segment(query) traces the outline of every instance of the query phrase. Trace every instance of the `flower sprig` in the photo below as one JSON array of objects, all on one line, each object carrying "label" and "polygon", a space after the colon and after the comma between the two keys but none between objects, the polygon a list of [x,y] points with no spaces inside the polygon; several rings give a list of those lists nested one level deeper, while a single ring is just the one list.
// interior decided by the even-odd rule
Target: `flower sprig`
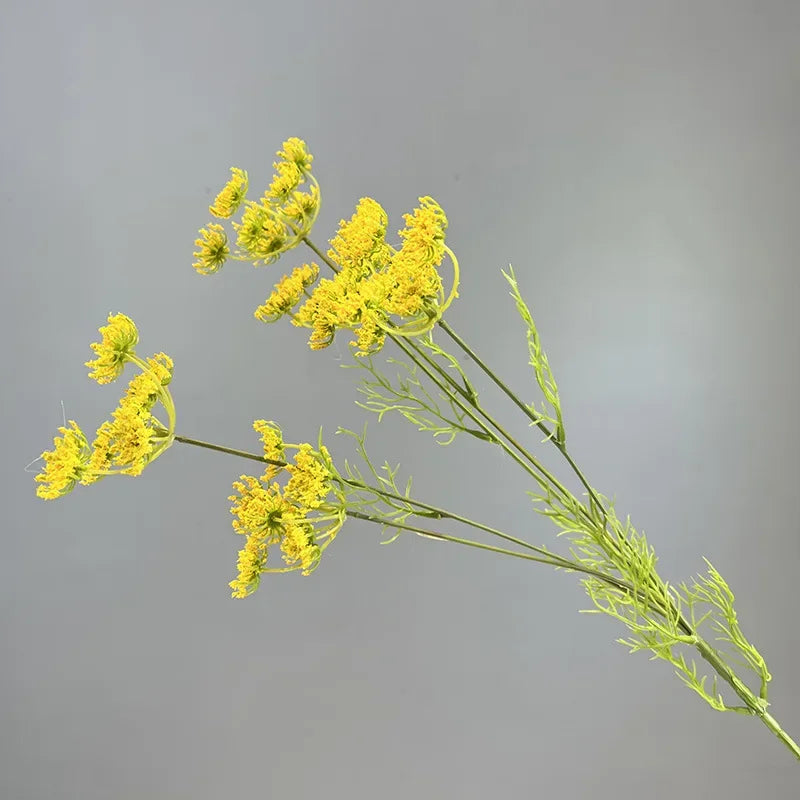
[{"label": "flower sprig", "polygon": [[[379,415],[396,412],[444,444],[463,432],[500,448],[535,483],[535,510],[554,523],[569,544],[565,555],[412,497],[410,478],[404,489],[397,484],[398,467],[375,467],[366,452],[363,436],[341,428],[338,432],[354,437],[367,473],[347,462],[340,474],[323,442],[285,443],[280,425],[262,418],[252,423],[262,442],[259,455],[176,435],[174,404],[167,388],[172,376],[172,361],[162,352],[144,360],[135,353],[139,331],[125,315],[110,315],[88,365],[91,377],[102,385],[118,379],[129,362],[140,370],[91,445],[76,422],[66,422],[45,460],[37,493],[48,500],[111,474],[137,475],[175,441],[240,456],[260,463],[260,474],[243,474],[233,485],[233,529],[246,540],[238,555],[237,576],[229,585],[235,598],[253,594],[263,573],[296,571],[309,576],[348,518],[370,522],[398,535],[405,532],[549,565],[561,571],[580,573],[595,612],[609,615],[627,627],[630,637],[617,641],[671,663],[681,679],[715,710],[745,713],[759,718],[799,760],[800,748],[768,712],[767,685],[771,677],[763,657],[740,629],[730,588],[715,567],[690,582],[674,585],[661,579],[654,550],[643,534],[617,516],[613,502],[591,486],[567,449],[560,394],[537,330],[512,268],[504,275],[525,328],[530,363],[544,403],[524,403],[442,316],[458,293],[459,263],[446,242],[447,216],[432,197],[419,197],[420,206],[405,216],[397,247],[387,242],[388,215],[374,198],[361,198],[350,220],[342,219],[326,253],[308,238],[320,208],[319,184],[311,174],[312,157],[301,139],[292,138],[279,150],[272,182],[258,201],[248,200],[249,176],[237,167],[208,210],[216,220],[229,220],[241,209],[241,220],[232,224],[237,239],[232,247],[223,224],[213,221],[200,231],[194,265],[200,274],[214,274],[229,258],[267,265],[303,242],[317,257],[282,277],[254,316],[267,324],[288,316],[294,326],[309,328],[311,349],[326,349],[340,330],[352,330],[355,364],[369,373],[361,387],[363,407]],[[558,451],[585,491],[585,502],[533,453],[527,442],[514,436],[480,396],[458,357],[484,373]],[[449,521],[503,540],[501,547],[428,528],[420,520]],[[375,357],[389,339],[401,350],[401,357],[386,360],[398,375],[388,379]],[[439,271],[446,256],[453,264],[453,281],[448,292]],[[451,353],[434,340],[434,329],[441,330],[458,349]],[[757,693],[738,675],[734,664],[759,680]],[[735,705],[718,690],[719,677],[742,702]],[[694,649],[712,670],[703,672],[687,653]],[[168,419],[162,424],[152,411],[160,403]],[[334,274],[319,280],[320,264]],[[284,565],[273,564],[276,553]]]},{"label": "flower sprig", "polygon": [[289,138],[277,153],[279,160],[273,163],[275,171],[271,184],[258,201],[246,199],[250,181],[247,172],[237,167],[231,167],[231,177],[216,197],[209,209],[213,216],[223,220],[229,219],[243,206],[241,221],[232,223],[236,236],[236,249],[232,251],[225,228],[218,222],[212,222],[200,230],[200,236],[196,241],[194,268],[199,274],[208,275],[218,272],[229,258],[249,262],[257,266],[274,262],[283,253],[297,246],[311,230],[318,214],[320,205],[319,185],[311,172],[312,156],[301,139]]},{"label": "flower sprig", "polygon": [[[243,598],[257,590],[262,573],[300,571],[307,576],[316,569],[324,551],[334,539],[346,519],[346,502],[332,481],[338,476],[327,448],[320,442],[316,449],[310,443],[292,444],[284,443],[281,429],[272,421],[256,420],[252,427],[261,434],[265,458],[268,462],[261,476],[243,475],[232,485],[237,494],[231,495],[234,532],[246,536],[245,546],[239,552],[237,577],[230,583],[233,597]],[[271,548],[279,551],[286,566],[277,568],[267,564]],[[286,449],[295,451],[294,463],[283,463]],[[283,487],[275,478],[285,472],[289,477]]]},{"label": "flower sprig", "polygon": [[[365,197],[360,200],[351,220],[342,220],[325,259],[335,276],[322,279],[312,292],[305,291],[313,283],[304,280],[318,271],[317,264],[305,265],[281,280],[263,306],[256,310],[255,316],[262,321],[273,322],[286,313],[294,325],[311,329],[310,348],[320,350],[329,346],[338,330],[354,330],[356,337],[351,343],[357,356],[365,356],[378,352],[383,346],[387,335],[410,337],[423,335],[433,327],[456,296],[459,279],[457,258],[445,243],[447,218],[440,206],[430,197],[419,197],[420,206],[404,217],[406,226],[398,232],[403,244],[397,249],[385,240],[389,216],[373,198]],[[453,263],[454,276],[451,290],[446,294],[438,268],[446,255]],[[305,294],[305,303],[293,313]]]},{"label": "flower sprig", "polygon": [[[122,313],[108,316],[108,325],[100,328],[101,341],[90,345],[97,358],[86,363],[90,370],[90,377],[101,385],[113,382],[121,376],[127,363],[133,363],[140,371],[131,380],[110,419],[101,424],[91,445],[83,431],[74,420],[59,429],[60,436],[54,439],[54,450],[41,453],[45,468],[36,477],[38,497],[45,499],[55,499],[71,492],[77,484],[89,485],[107,476],[116,474],[139,475],[147,465],[156,459],[172,444],[176,418],[174,402],[168,388],[173,374],[173,361],[163,352],[142,360],[134,351],[140,337],[133,321]],[[167,414],[167,421],[163,422],[152,412],[159,403]]]}]

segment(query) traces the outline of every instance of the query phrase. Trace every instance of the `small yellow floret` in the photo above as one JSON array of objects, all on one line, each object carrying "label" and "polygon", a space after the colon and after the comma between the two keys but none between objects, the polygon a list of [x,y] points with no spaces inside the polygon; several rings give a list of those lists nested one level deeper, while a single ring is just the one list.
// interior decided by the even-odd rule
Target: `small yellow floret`
[{"label": "small yellow floret", "polygon": [[315,540],[313,528],[310,524],[303,522],[291,522],[286,528],[280,546],[284,561],[290,566],[299,567],[302,575],[307,576],[311,573],[318,563],[321,557],[321,549]]},{"label": "small yellow floret", "polygon": [[295,307],[304,293],[305,289],[315,282],[319,273],[319,268],[315,263],[303,265],[294,269],[290,275],[286,275],[274,286],[274,290],[263,304],[257,308],[254,314],[256,318],[265,323],[273,323],[289,312]]},{"label": "small yellow floret", "polygon": [[[253,426],[254,430],[260,434],[263,443],[264,457],[271,460],[281,461],[285,461],[285,453],[282,432],[279,426],[274,422],[261,419],[254,421]],[[263,480],[268,482],[278,475],[282,468],[271,464],[267,464],[263,476]]]},{"label": "small yellow floret", "polygon": [[89,376],[99,384],[105,384],[115,381],[123,371],[124,366],[130,355],[134,354],[139,337],[137,329],[132,320],[123,314],[108,315],[108,325],[101,327],[99,331],[102,337],[101,341],[89,345],[98,357],[84,364],[92,370]]},{"label": "small yellow floret", "polygon": [[242,475],[239,481],[234,482],[233,487],[239,494],[228,497],[234,504],[230,509],[235,518],[232,523],[234,530],[239,534],[249,535],[254,533],[268,537],[268,544],[277,541],[280,535],[281,520],[293,514],[293,508],[284,498],[277,483],[265,487],[257,477]]},{"label": "small yellow floret", "polygon": [[327,254],[342,270],[353,269],[359,277],[381,266],[388,258],[390,251],[384,239],[388,224],[388,217],[384,209],[373,198],[365,197],[359,200],[356,210],[349,221],[341,220],[338,231],[330,242],[331,248]]},{"label": "small yellow floret", "polygon": [[[316,456],[311,445],[305,443],[300,445],[299,449],[294,457],[294,464],[290,464],[286,468],[291,477],[286,486],[284,496],[305,510],[315,509],[319,507],[330,491],[330,475],[325,467]],[[327,451],[324,447],[323,452],[327,455]]]},{"label": "small yellow floret", "polygon": [[260,262],[273,263],[287,247],[288,233],[285,225],[275,217],[274,211],[269,207],[253,202],[248,202],[243,215],[241,223],[233,223],[237,233],[237,245],[244,255],[256,265]]},{"label": "small yellow floret", "polygon": [[285,215],[299,224],[304,228],[315,219],[319,209],[320,203],[320,193],[317,185],[313,184],[308,192],[299,191],[295,191],[283,206],[282,210]]},{"label": "small yellow floret", "polygon": [[209,223],[207,227],[200,230],[201,237],[195,240],[195,245],[199,248],[193,254],[197,260],[192,265],[197,272],[203,275],[215,274],[223,265],[230,254],[227,235],[223,227],[217,223]]},{"label": "small yellow floret", "polygon": [[37,496],[43,499],[54,499],[71,492],[78,481],[89,478],[89,463],[90,451],[86,437],[75,421],[69,420],[69,427],[59,427],[60,437],[54,438],[54,450],[42,453],[45,464],[43,471],[35,477],[35,481],[44,484],[36,489]]},{"label": "small yellow floret", "polygon": [[303,174],[299,168],[294,162],[286,161],[274,162],[274,167],[276,172],[272,182],[268,190],[265,195],[265,199],[270,203],[279,204],[285,203],[293,192],[297,189],[303,178]]},{"label": "small yellow floret", "polygon": [[232,176],[217,196],[214,202],[209,208],[210,213],[219,218],[230,218],[237,210],[246,197],[248,186],[248,172],[232,166],[231,170]]},{"label": "small yellow floret", "polygon": [[302,140],[296,137],[292,137],[284,142],[281,150],[276,153],[278,157],[295,164],[301,171],[305,173],[310,171],[313,157],[306,149],[306,143]]},{"label": "small yellow floret", "polygon": [[229,583],[233,598],[243,598],[254,592],[258,588],[261,574],[267,567],[268,547],[262,538],[256,535],[249,536],[244,548],[239,551],[237,565],[238,577]]}]

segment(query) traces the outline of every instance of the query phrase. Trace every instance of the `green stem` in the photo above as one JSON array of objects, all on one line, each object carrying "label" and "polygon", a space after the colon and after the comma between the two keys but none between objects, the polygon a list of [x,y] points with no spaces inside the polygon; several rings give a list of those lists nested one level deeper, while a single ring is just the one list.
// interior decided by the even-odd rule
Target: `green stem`
[{"label": "green stem", "polygon": [[548,557],[559,561],[564,568],[575,568],[575,563],[544,548],[538,547],[518,538],[487,525],[475,521],[463,516],[414,499],[366,484],[360,481],[348,479],[342,479],[344,483],[354,488],[368,491],[384,498],[412,505],[423,510],[425,515],[437,519],[450,519],[482,531]]},{"label": "green stem", "polygon": [[[487,411],[462,387],[458,383],[440,364],[433,359],[416,343],[411,340],[403,343],[415,351],[417,357],[409,354],[406,349],[406,354],[420,366],[419,359],[423,359],[428,364],[468,403],[514,447],[524,456],[563,497],[567,497],[570,493],[552,473],[548,470],[525,448]],[[435,384],[443,391],[447,391],[438,378]],[[459,401],[459,405],[463,408],[463,404]]]},{"label": "green stem", "polygon": [[587,480],[567,451],[566,446],[557,441],[550,430],[493,371],[461,337],[454,331],[444,319],[440,319],[438,324],[450,337],[476,364],[523,412],[545,435],[557,448],[562,454],[586,490],[592,500],[606,517],[606,510]]},{"label": "green stem", "polygon": [[458,544],[548,565],[567,571],[574,571],[584,573],[597,578],[616,587],[631,592],[635,591],[630,584],[574,562],[570,562],[557,557],[558,560],[528,554],[434,531],[422,527],[409,525],[386,518],[365,514],[361,512],[347,510],[347,516],[398,529],[410,531],[430,538]]},{"label": "green stem", "polygon": [[196,439],[183,436],[174,435],[174,441],[183,443],[215,451],[229,454],[244,458],[261,462],[279,467],[285,467],[288,463],[282,461],[270,459],[263,456],[240,450],[211,443]]},{"label": "green stem", "polygon": [[720,657],[716,650],[708,644],[705,640],[698,636],[696,646],[701,655],[732,688],[750,710],[753,715],[757,716],[790,751],[800,761],[800,746],[781,727],[775,718],[766,711],[765,705],[736,675]]},{"label": "green stem", "polygon": [[323,252],[319,250],[309,238],[306,236],[301,240],[325,263],[335,272],[339,272],[337,268]]}]

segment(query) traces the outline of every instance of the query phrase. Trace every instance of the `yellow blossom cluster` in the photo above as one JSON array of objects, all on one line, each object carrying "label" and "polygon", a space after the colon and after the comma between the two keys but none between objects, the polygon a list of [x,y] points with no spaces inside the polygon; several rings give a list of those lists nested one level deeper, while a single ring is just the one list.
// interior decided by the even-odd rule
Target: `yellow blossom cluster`
[{"label": "yellow blossom cluster", "polygon": [[99,384],[106,384],[114,381],[121,375],[128,357],[133,353],[138,342],[138,331],[132,320],[123,314],[117,314],[108,316],[108,325],[100,327],[101,341],[89,345],[98,357],[84,364],[92,370],[89,376]]},{"label": "yellow blossom cluster", "polygon": [[254,316],[261,321],[268,323],[276,321],[286,314],[289,314],[298,303],[308,287],[316,281],[319,273],[318,265],[314,263],[303,265],[294,269],[291,274],[285,275],[275,286],[273,291],[264,303],[255,310]]},{"label": "yellow blossom cluster", "polygon": [[214,202],[209,208],[210,213],[216,217],[224,219],[230,218],[238,209],[246,197],[249,181],[247,172],[239,168],[231,167],[232,177],[216,197]]},{"label": "yellow blossom cluster", "polygon": [[[201,230],[193,267],[202,274],[216,273],[229,257],[258,264],[271,262],[304,240],[336,274],[317,283],[319,268],[316,263],[305,264],[284,275],[254,314],[257,319],[268,324],[288,315],[294,325],[311,329],[309,344],[315,350],[330,346],[338,329],[354,330],[356,355],[368,355],[382,349],[386,335],[415,336],[429,331],[454,299],[458,289],[458,261],[444,242],[448,223],[444,210],[429,196],[419,198],[420,206],[404,216],[405,226],[399,233],[401,244],[397,249],[385,241],[389,218],[380,204],[370,197],[361,198],[351,220],[342,220],[325,256],[307,238],[319,210],[319,185],[311,173],[312,157],[302,139],[289,138],[277,153],[274,178],[259,202],[247,200],[248,178],[246,171],[231,167],[231,177],[210,207],[212,215],[227,220],[243,205],[241,220],[232,224],[237,236],[233,252],[223,225],[213,222]],[[451,290],[446,293],[438,270],[446,254],[451,259],[454,273]]]},{"label": "yellow blossom cluster", "polygon": [[[54,499],[70,492],[77,483],[88,485],[108,475],[115,474],[137,475],[172,443],[175,423],[175,408],[167,386],[172,378],[173,362],[165,353],[159,353],[142,361],[136,354],[135,346],[138,341],[138,332],[132,320],[123,314],[108,316],[108,325],[100,328],[101,342],[90,345],[97,357],[85,365],[91,368],[90,377],[101,384],[110,383],[122,374],[126,363],[134,363],[141,371],[132,378],[115,411],[97,430],[94,442],[89,446],[87,438],[76,422],[70,421],[69,426],[58,429],[61,436],[54,439],[54,450],[42,453],[44,468],[36,477],[38,496],[44,499]],[[156,403],[162,403],[169,421],[164,425],[152,412]]]},{"label": "yellow blossom cluster", "polygon": [[[457,293],[457,261],[445,243],[447,219],[441,207],[430,197],[420,197],[420,207],[403,217],[407,225],[398,233],[403,243],[397,250],[385,241],[388,218],[383,208],[372,198],[362,198],[350,220],[343,220],[327,254],[336,271],[334,278],[321,280],[311,295],[292,317],[292,324],[312,329],[309,345],[313,349],[322,349],[330,345],[338,329],[355,329],[356,355],[367,355],[381,349],[387,333],[402,335],[419,335],[432,327]],[[447,253],[454,263],[455,277],[451,293],[446,298],[438,268]],[[395,323],[391,317],[399,317],[403,322]]]},{"label": "yellow blossom cluster", "polygon": [[311,231],[319,209],[320,199],[318,183],[311,173],[312,156],[301,139],[289,138],[277,153],[279,160],[274,163],[275,174],[269,187],[258,202],[247,199],[249,180],[246,172],[236,167],[231,168],[231,177],[208,210],[215,216],[222,219],[229,219],[244,205],[241,221],[232,223],[236,234],[236,250],[232,255],[225,228],[220,223],[211,223],[200,231],[200,236],[195,242],[196,246],[194,268],[201,274],[207,275],[217,272],[229,257],[250,262],[255,265],[272,263],[284,252],[294,247]]},{"label": "yellow blossom cluster", "polygon": [[[246,536],[245,546],[239,552],[236,578],[229,584],[234,598],[243,598],[255,592],[263,572],[286,572],[300,570],[303,575],[308,575],[316,568],[323,552],[340,528],[344,520],[344,507],[340,504],[325,503],[332,489],[333,466],[327,449],[322,444],[317,451],[308,443],[296,445],[284,444],[281,429],[271,421],[256,420],[252,426],[261,436],[264,447],[264,457],[278,463],[267,464],[265,472],[259,477],[243,475],[232,485],[237,494],[231,495],[234,532]],[[271,546],[279,550],[286,567],[268,567],[268,552]],[[293,465],[283,460],[286,447],[296,450]],[[283,488],[275,479],[283,470],[290,476]]]}]

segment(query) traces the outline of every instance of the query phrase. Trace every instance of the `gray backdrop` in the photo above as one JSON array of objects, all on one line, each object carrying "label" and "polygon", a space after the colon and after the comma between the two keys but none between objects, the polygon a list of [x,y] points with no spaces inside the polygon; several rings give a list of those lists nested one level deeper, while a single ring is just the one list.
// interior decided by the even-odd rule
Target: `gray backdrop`
[{"label": "gray backdrop", "polygon": [[[592,482],[650,535],[668,580],[688,579],[709,556],[737,592],[741,623],[769,660],[774,714],[793,735],[800,736],[795,580],[797,572],[798,331],[800,8],[796,2],[445,2],[138,2],[6,2],[0,36],[4,256],[2,396],[5,423],[0,626],[0,797],[7,798],[431,797],[735,797],[794,798],[800,787],[800,767],[757,720],[712,712],[665,665],[612,643],[626,632],[609,619],[575,613],[589,602],[574,576],[409,535],[382,547],[377,528],[349,522],[313,577],[272,576],[245,602],[229,599],[239,540],[230,529],[230,482],[249,466],[235,458],[177,445],[138,479],[114,478],[51,503],[38,500],[25,464],[50,445],[63,411],[92,431],[115,405],[121,386],[97,387],[82,365],[108,311],[123,311],[139,323],[143,354],[163,349],[173,357],[180,433],[257,451],[253,418],[276,419],[291,442],[314,438],[320,425],[339,460],[353,451],[333,430],[362,425],[345,339],[323,354],[308,351],[305,333],[286,324],[264,327],[251,314],[276,279],[306,255],[260,270],[236,263],[205,279],[191,269],[193,239],[232,164],[249,170],[257,194],[270,178],[274,152],[288,135],[306,138],[325,197],[315,236],[322,243],[363,194],[382,201],[395,231],[420,194],[433,194],[450,215],[449,242],[461,257],[464,284],[448,318],[527,400],[536,397],[522,331],[499,270],[512,262],[534,312],[563,397],[569,443]],[[530,511],[526,478],[499,453],[466,439],[443,449],[399,419],[371,429],[371,452],[414,475],[418,495],[547,544],[555,531]],[[539,439],[521,420],[512,428],[534,445]],[[551,447],[537,450],[566,477]]]}]

